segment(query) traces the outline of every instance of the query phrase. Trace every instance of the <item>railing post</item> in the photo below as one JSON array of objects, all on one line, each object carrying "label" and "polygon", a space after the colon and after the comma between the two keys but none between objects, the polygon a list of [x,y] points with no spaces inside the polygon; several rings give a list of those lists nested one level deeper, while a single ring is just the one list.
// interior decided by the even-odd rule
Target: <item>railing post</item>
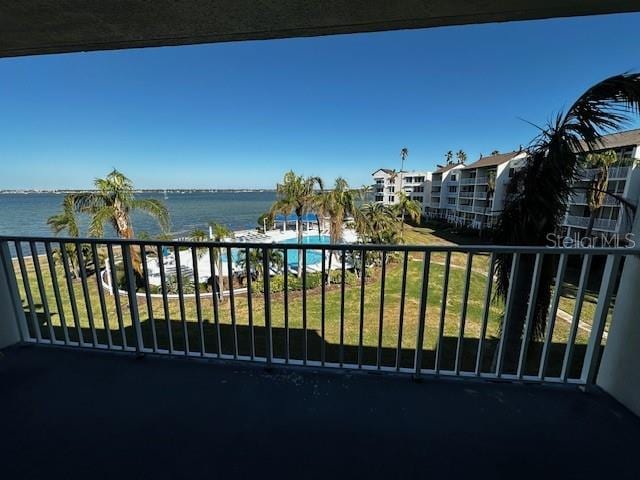
[{"label": "railing post", "polygon": [[423,261],[423,267],[421,289],[418,324],[418,328],[416,345],[414,367],[415,365],[414,379],[418,380],[420,376],[422,368],[422,361],[424,337],[426,319],[426,315],[429,277],[430,261],[430,253],[426,251]]},{"label": "railing post", "polygon": [[124,265],[127,281],[127,291],[130,313],[135,335],[136,343],[135,347],[137,355],[141,355],[143,351],[143,342],[137,302],[136,289],[136,281],[133,269],[131,255],[130,246],[127,244],[121,244]]},{"label": "railing post", "polygon": [[264,279],[263,283],[264,295],[265,322],[266,356],[267,368],[270,369],[272,365],[272,336],[271,313],[271,302],[270,281],[269,260],[270,250],[267,248],[263,248],[263,271]]},{"label": "railing post", "polygon": [[26,329],[26,318],[22,306],[22,302],[19,293],[17,282],[7,241],[2,241],[0,244],[0,348],[1,348],[24,341]]},{"label": "railing post", "polygon": [[[640,282],[640,258],[638,254],[626,256],[614,307],[611,325],[608,333],[607,342],[597,376],[596,383],[632,411],[640,416],[640,350],[638,346],[640,342],[640,310],[638,306],[638,294]],[[638,246],[640,241],[640,214],[636,214],[632,236],[628,237]]]}]

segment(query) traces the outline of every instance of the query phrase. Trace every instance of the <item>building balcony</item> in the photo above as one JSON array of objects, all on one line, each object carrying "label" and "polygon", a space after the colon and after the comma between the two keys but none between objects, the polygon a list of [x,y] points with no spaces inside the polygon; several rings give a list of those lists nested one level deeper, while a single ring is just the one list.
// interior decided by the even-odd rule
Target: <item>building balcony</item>
[{"label": "building balcony", "polygon": [[476,177],[476,184],[480,184],[479,185],[488,183],[488,177],[486,176],[480,176]]},{"label": "building balcony", "polygon": [[473,198],[474,196],[474,192],[472,191],[460,191],[459,193],[459,197],[462,198]]},{"label": "building balcony", "polygon": [[441,186],[442,182],[442,181],[440,178],[439,180],[433,179],[432,182],[432,187],[435,186]]},{"label": "building balcony", "polygon": [[[189,459],[189,475],[210,470],[212,461],[218,474],[262,469],[286,443],[294,463],[309,449],[332,445],[369,456],[371,445],[389,443],[392,454],[383,459],[395,473],[413,470],[426,451],[407,449],[406,444],[429,445],[428,454],[452,459],[441,467],[448,476],[468,437],[473,431],[472,469],[495,466],[495,458],[476,445],[490,445],[521,469],[523,442],[512,442],[524,430],[533,446],[576,452],[582,460],[567,466],[566,472],[592,474],[597,467],[606,472],[616,460],[616,473],[635,467],[633,452],[640,436],[640,422],[610,398],[594,389],[621,257],[640,254],[638,249],[572,249],[537,247],[289,244],[285,243],[168,241],[0,237],[1,336],[12,327],[18,347],[4,348],[0,368],[4,378],[0,407],[6,413],[3,426],[9,436],[2,453],[13,460],[4,464],[6,478],[42,478],[41,472],[62,477],[70,466],[58,460],[73,449],[75,470],[120,475],[124,461],[128,476],[162,475],[174,461]],[[508,261],[515,276],[527,257],[550,261],[557,272],[556,296],[575,281],[566,269],[569,256],[588,266],[600,257],[605,264],[588,324],[566,317],[553,301],[550,316],[556,324],[543,338],[509,343],[501,337],[500,318],[515,319],[514,292],[507,292],[506,300],[493,301],[493,262],[498,254]],[[333,456],[317,468],[353,468],[352,457]],[[244,446],[249,439],[263,446],[245,464],[246,450],[229,449],[230,443]],[[596,447],[599,455],[582,455],[594,440],[586,435],[609,439]],[[584,300],[588,283],[579,281],[572,296]],[[46,433],[47,449],[24,448]],[[67,256],[76,253],[79,269],[72,276]],[[459,324],[444,327],[445,314],[463,318]],[[243,265],[236,260],[242,253],[259,261]],[[446,270],[452,286],[448,293],[440,279]],[[297,258],[302,250],[301,278],[296,281]],[[454,440],[438,443],[445,428]],[[538,285],[540,271],[534,270],[531,285]],[[306,433],[314,432],[306,442],[293,441]],[[167,278],[169,267],[184,274]],[[382,463],[371,464],[374,479]],[[330,272],[331,286],[319,280]],[[460,382],[438,382],[439,378],[457,378]],[[282,254],[282,262],[272,261],[274,252]],[[530,325],[530,312],[525,314],[522,325]],[[545,425],[540,437],[534,433],[541,423]],[[384,262],[392,253],[401,261]],[[541,465],[539,455],[530,465]]]},{"label": "building balcony", "polygon": [[608,174],[610,179],[626,179],[631,171],[631,168],[627,166],[623,167],[610,167],[608,170]]},{"label": "building balcony", "polygon": [[460,180],[460,184],[463,185],[474,185],[476,182],[474,177],[471,178],[463,178]]},{"label": "building balcony", "polygon": [[473,205],[459,204],[457,208],[457,210],[464,212],[472,212],[473,210]]},{"label": "building balcony", "polygon": [[[586,229],[591,221],[589,217],[570,215],[566,215],[564,223],[566,226],[575,227]],[[615,231],[617,227],[617,220],[605,219],[601,219],[597,218],[594,222],[593,227],[594,230],[599,230],[611,232]]]}]

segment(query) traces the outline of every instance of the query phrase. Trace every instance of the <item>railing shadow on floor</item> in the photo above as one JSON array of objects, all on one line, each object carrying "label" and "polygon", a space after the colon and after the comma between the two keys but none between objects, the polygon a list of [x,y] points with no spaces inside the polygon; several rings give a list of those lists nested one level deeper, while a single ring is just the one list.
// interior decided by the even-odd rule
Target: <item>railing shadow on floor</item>
[{"label": "railing shadow on floor", "polygon": [[[218,325],[205,318],[201,325],[197,322],[171,319],[168,324],[165,318],[157,318],[152,322],[149,318],[140,320],[140,324],[145,353],[153,353],[155,332],[155,345],[158,352],[176,357],[185,356],[185,328],[190,357],[200,357],[202,344],[208,359],[220,352],[226,360],[234,357],[264,359],[266,355],[266,328],[261,325],[250,326],[243,324],[232,325],[225,323]],[[272,352],[278,366],[288,359],[292,364],[299,365],[306,356],[309,365],[318,366],[320,362],[336,365],[344,364],[352,367],[359,362],[369,370],[379,365],[386,368],[415,369],[415,348],[404,347],[398,352],[397,348],[384,346],[380,349],[379,358],[377,345],[340,344],[324,341],[316,329],[307,329],[305,346],[305,331],[297,328],[272,327]],[[458,337],[443,336],[439,353],[434,347],[422,350],[422,369],[436,370],[436,356],[440,356],[438,369],[445,374],[455,370],[458,345]],[[479,338],[464,338],[461,345],[459,372],[475,373],[479,343]],[[560,377],[567,344],[552,342],[549,348],[545,377]],[[500,338],[488,337],[483,343],[483,352],[479,371],[484,374],[495,373],[495,360]],[[522,375],[535,376],[539,374],[543,348],[543,342],[531,341]],[[106,329],[95,326],[97,342],[105,350],[111,338],[112,351],[124,351],[121,331],[117,328]],[[568,379],[580,378],[587,345],[575,343],[568,371]],[[87,327],[78,328],[69,324],[67,328],[70,342],[77,345],[81,334],[83,346],[94,348],[91,329]],[[135,353],[136,333],[132,324],[123,328],[126,350]],[[36,312],[43,338],[47,341],[49,334],[46,317],[42,312]],[[517,362],[506,357],[503,369],[503,374],[516,374]],[[63,328],[59,325],[52,325],[56,341],[64,338]],[[218,330],[220,339],[220,350],[218,350]]]}]

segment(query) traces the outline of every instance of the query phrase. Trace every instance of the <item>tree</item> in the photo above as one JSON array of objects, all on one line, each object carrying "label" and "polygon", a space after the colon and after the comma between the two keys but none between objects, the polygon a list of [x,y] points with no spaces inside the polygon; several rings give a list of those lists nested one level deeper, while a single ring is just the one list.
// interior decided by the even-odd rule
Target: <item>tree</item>
[{"label": "tree", "polygon": [[590,214],[589,223],[585,233],[585,237],[591,237],[598,210],[604,205],[608,183],[608,170],[610,166],[617,162],[617,158],[616,153],[612,150],[608,150],[600,153],[592,153],[587,155],[585,163],[590,168],[596,168],[597,171],[586,193],[588,207]]},{"label": "tree", "polygon": [[405,220],[405,214],[409,216],[409,218],[415,222],[419,221],[421,217],[422,213],[422,209],[420,203],[414,200],[411,200],[409,196],[403,191],[402,191],[397,194],[398,202],[396,205],[396,207],[399,212],[401,216],[401,237],[403,236]]},{"label": "tree", "polygon": [[105,224],[110,223],[119,238],[128,239],[134,238],[134,232],[131,220],[131,212],[137,209],[155,218],[164,232],[169,228],[169,214],[164,204],[156,199],[140,199],[135,197],[133,185],[130,179],[120,172],[114,169],[106,178],[99,178],[94,181],[96,191],[73,194],[73,201],[76,211],[90,215],[89,235],[102,238]]},{"label": "tree", "polygon": [[[355,217],[358,213],[356,206],[356,199],[357,193],[349,187],[348,182],[339,176],[335,181],[334,188],[330,191],[323,192],[319,197],[317,205],[318,213],[329,218],[329,230],[330,244],[337,244],[342,240],[345,218],[350,215]],[[331,251],[328,264],[328,270],[330,271],[334,252]],[[329,277],[327,274],[327,282]]]},{"label": "tree", "polygon": [[459,164],[461,164],[465,163],[467,159],[467,155],[463,150],[459,150],[456,154],[457,159]]},{"label": "tree", "polygon": [[250,248],[248,257],[245,249],[241,249],[238,256],[238,265],[244,272],[249,264],[249,270],[255,274],[254,280],[260,280],[265,274],[263,266],[264,251],[268,249],[268,263],[270,267],[274,267],[279,271],[281,270],[284,264],[284,257],[281,251],[268,248]]},{"label": "tree", "polygon": [[450,149],[446,154],[445,156],[446,160],[446,164],[448,165],[452,164],[453,153]]},{"label": "tree", "polygon": [[[591,87],[563,114],[558,114],[553,121],[544,128],[528,149],[529,158],[525,166],[515,172],[507,188],[505,205],[498,218],[493,239],[496,245],[526,245],[543,246],[547,244],[549,235],[558,231],[566,209],[567,200],[577,175],[579,157],[587,151],[602,148],[601,136],[618,130],[640,112],[640,74],[623,74],[611,77]],[[511,286],[514,300],[508,325],[503,325],[502,332],[505,344],[505,360],[512,365],[516,362],[523,333],[535,256],[531,255],[521,255],[519,272],[510,279],[511,255],[501,255],[496,258],[497,294],[504,299]],[[533,336],[539,338],[543,335],[555,271],[555,260],[548,254],[542,265],[539,288],[533,311]]]},{"label": "tree", "polygon": [[[51,228],[55,235],[66,232],[67,236],[77,238],[79,235],[80,231],[74,205],[74,200],[72,195],[67,194],[63,199],[61,212],[57,214],[53,215],[48,218],[47,223]],[[79,261],[77,255],[75,244],[63,243],[65,251],[68,261],[68,265],[73,278],[79,278],[80,274]],[[61,252],[55,251],[55,259],[62,258]]]},{"label": "tree", "polygon": [[[322,192],[323,188],[323,181],[318,177],[304,177],[296,174],[292,171],[288,171],[285,175],[282,183],[277,184],[276,190],[277,198],[270,211],[271,214],[280,213],[286,215],[294,213],[296,217],[297,229],[297,236],[298,244],[302,244],[303,238],[303,216],[308,213],[312,212],[316,208],[318,201],[318,194],[316,187]],[[302,252],[298,251],[298,263],[297,276],[300,277],[302,273]]]},{"label": "tree", "polygon": [[[224,284],[222,270],[222,248],[213,248],[213,262],[217,271],[217,276],[215,272],[211,272],[212,278],[217,278],[219,299],[222,301],[223,297],[222,293],[224,288]],[[224,239],[233,237],[233,232],[225,225],[211,221],[209,224],[211,239],[216,242],[222,242]],[[229,280],[229,289],[233,288],[231,277]]]},{"label": "tree", "polygon": [[398,235],[400,231],[400,224],[396,209],[391,206],[377,202],[372,203],[365,203],[358,209],[358,213],[355,217],[355,227],[363,242],[368,243],[380,244],[391,243],[398,243]]}]

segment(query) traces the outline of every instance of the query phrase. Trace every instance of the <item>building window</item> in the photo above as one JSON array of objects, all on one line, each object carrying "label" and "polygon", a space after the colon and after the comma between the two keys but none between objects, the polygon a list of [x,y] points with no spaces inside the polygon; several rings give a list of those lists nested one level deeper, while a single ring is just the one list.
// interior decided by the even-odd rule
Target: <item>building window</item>
[{"label": "building window", "polygon": [[448,188],[448,192],[451,193],[456,193],[458,188],[457,186],[449,186]]},{"label": "building window", "polygon": [[395,196],[391,195],[389,196],[388,197],[388,202],[394,202],[395,200]]},{"label": "building window", "polygon": [[383,196],[381,195],[376,195],[375,197],[375,201],[378,202],[382,202],[383,200]]},{"label": "building window", "polygon": [[413,196],[412,199],[413,200],[417,201],[421,203],[423,202],[423,196]]},{"label": "building window", "polygon": [[414,178],[414,182],[419,183],[423,183],[424,181],[424,177],[422,176],[418,177],[416,177]]},{"label": "building window", "polygon": [[413,191],[416,192],[424,192],[424,187],[422,186],[417,186],[419,187],[414,187]]},{"label": "building window", "polygon": [[450,197],[449,196],[447,203],[450,205],[455,205],[456,203],[456,198]]},{"label": "building window", "polygon": [[390,193],[394,193],[395,191],[395,186],[391,186],[387,188],[388,192]]}]

